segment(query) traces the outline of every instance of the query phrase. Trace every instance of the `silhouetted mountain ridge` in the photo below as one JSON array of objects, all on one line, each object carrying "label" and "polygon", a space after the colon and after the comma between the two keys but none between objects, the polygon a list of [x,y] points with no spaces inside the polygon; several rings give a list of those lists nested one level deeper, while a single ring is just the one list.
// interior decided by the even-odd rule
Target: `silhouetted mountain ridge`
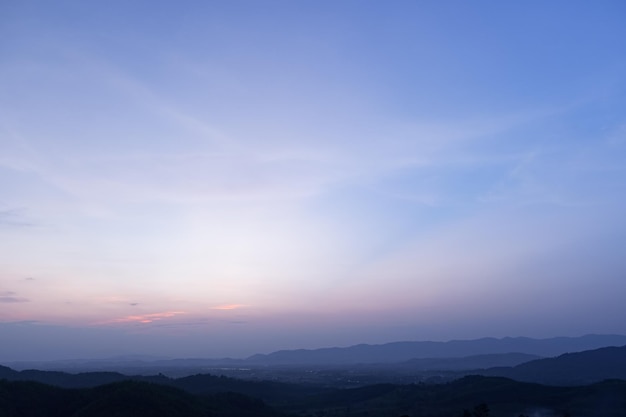
[{"label": "silhouetted mountain ridge", "polygon": [[382,416],[399,415],[422,416],[463,416],[462,409],[471,409],[480,403],[488,404],[492,416],[513,416],[526,415],[558,417],[563,416],[593,416],[614,417],[626,415],[626,381],[609,381],[582,387],[557,387],[521,382],[499,377],[468,376],[445,384],[421,384],[397,386],[385,384],[326,393],[308,398],[306,403],[301,404],[300,408],[334,410],[338,416],[342,410],[353,416]]},{"label": "silhouetted mountain ridge", "polygon": [[[626,345],[626,335],[586,335],[579,337],[559,337],[543,339],[536,339],[524,337],[487,338],[469,340],[454,340],[445,342],[423,341],[414,341],[394,342],[376,345],[362,344],[346,347],[333,347],[314,349],[281,350],[266,354],[257,354],[244,359],[224,358],[220,359],[204,358],[152,359],[148,357],[136,355],[124,357],[103,359],[51,361],[47,362],[14,362],[9,365],[14,369],[56,369],[81,371],[161,368],[198,369],[225,366],[240,367],[263,366],[311,366],[402,363],[415,359],[450,359],[486,355],[523,354],[539,357],[551,357],[570,352],[576,352],[610,346],[619,346]],[[488,367],[497,365],[484,364]],[[501,364],[510,366],[515,364]]]},{"label": "silhouetted mountain ridge", "polygon": [[324,388],[307,386],[271,381],[252,381],[207,374],[200,374],[179,378],[172,378],[162,375],[143,376],[139,375],[126,375],[114,372],[89,372],[74,374],[56,371],[44,371],[32,370],[16,371],[0,365],[0,380],[4,379],[10,381],[31,381],[68,389],[92,388],[108,384],[129,381],[148,383],[174,387],[190,393],[207,395],[225,392],[235,392],[249,396],[275,402],[279,402],[308,393],[323,392]]},{"label": "silhouetted mountain ridge", "polygon": [[223,393],[205,396],[197,396],[176,388],[139,381],[123,381],[91,388],[77,389],[65,389],[34,382],[0,380],[0,414],[4,417],[137,417],[208,417],[277,417],[283,414],[271,408],[259,400],[235,393]]},{"label": "silhouetted mountain ridge", "polygon": [[32,382],[0,380],[0,414],[4,417],[108,417],[112,416],[193,417],[205,416],[218,417],[268,417],[284,415],[288,412],[303,416],[332,416],[375,417],[409,415],[415,417],[438,416],[462,416],[464,410],[477,409],[477,405],[486,404],[492,417],[525,415],[560,416],[580,416],[601,415],[605,417],[626,416],[626,381],[609,381],[581,387],[558,387],[519,382],[499,377],[470,376],[445,384],[426,384],[404,385],[380,384],[351,389],[336,389],[319,392],[304,392],[281,405],[278,411],[259,400],[238,393],[224,392],[207,395],[197,395],[172,387],[137,381],[125,381],[87,389],[64,389]]},{"label": "silhouetted mountain ridge", "polygon": [[418,358],[454,358],[488,354],[522,353],[544,357],[550,357],[569,352],[575,352],[609,346],[621,346],[626,344],[626,336],[620,335],[588,335],[579,337],[558,337],[546,339],[536,339],[523,337],[487,338],[471,340],[454,340],[446,342],[419,341],[395,342],[377,345],[362,344],[341,348],[337,347],[316,349],[281,350],[266,355],[262,354],[254,355],[245,360],[245,364],[266,365],[344,365],[366,363],[385,363],[402,362]]},{"label": "silhouetted mountain ridge", "polygon": [[607,347],[575,353],[567,353],[554,358],[547,358],[530,361],[511,368],[492,369],[487,371],[484,375],[499,375],[521,381],[533,382],[554,385],[584,385],[610,379],[617,379],[626,380],[626,346],[620,347]]}]

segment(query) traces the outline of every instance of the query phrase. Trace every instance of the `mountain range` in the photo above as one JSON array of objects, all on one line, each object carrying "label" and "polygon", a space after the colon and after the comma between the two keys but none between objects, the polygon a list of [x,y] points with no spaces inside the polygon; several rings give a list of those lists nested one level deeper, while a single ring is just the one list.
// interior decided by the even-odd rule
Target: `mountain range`
[{"label": "mountain range", "polygon": [[[349,389],[326,388],[275,383],[266,381],[239,381],[229,378],[204,375],[175,379],[159,376],[148,378],[123,377],[119,381],[89,388],[61,388],[30,381],[10,381],[4,378],[7,374],[17,375],[21,378],[35,376],[1,367],[0,372],[0,414],[4,417],[52,417],[71,416],[75,417],[134,416],[210,416],[214,417],[281,416],[334,416],[375,417],[409,415],[414,417],[451,416],[548,416],[553,417],[601,415],[605,417],[626,417],[626,381],[612,380],[584,386],[568,387],[546,386],[499,377],[467,376],[445,384],[377,384]],[[78,374],[72,383],[79,383],[83,377],[88,377],[90,387],[99,378]]]},{"label": "mountain range", "polygon": [[[252,381],[205,374],[174,378],[163,375],[131,376],[113,372],[93,372],[74,374],[55,371],[29,370],[18,371],[0,365],[0,416],[10,417],[27,416],[132,416],[136,415],[233,417],[238,416],[323,416],[380,417],[393,415],[430,416],[437,415],[504,416],[508,415],[541,416],[626,416],[626,346],[605,347],[524,362],[516,366],[479,369],[470,372],[481,375],[464,376],[459,372],[456,379],[440,384],[367,384],[349,389],[329,386],[325,384],[311,385],[258,380]],[[442,367],[454,362],[455,358],[426,361],[413,359],[394,366],[420,366],[437,364]],[[507,358],[511,355],[470,355],[475,364],[498,357]]]},{"label": "mountain range", "polygon": [[[394,373],[401,375],[413,374],[418,375],[422,372],[438,371],[445,372],[446,381],[470,374],[504,377],[519,381],[555,385],[584,385],[610,379],[621,379],[626,381],[626,345],[619,347],[612,346],[572,353],[566,353],[556,357],[523,361],[534,357],[524,354],[501,354],[479,355],[462,358],[434,359],[413,359],[404,362],[389,364],[355,365],[344,368],[333,368],[326,374],[322,371],[316,371],[320,376],[317,380],[320,385],[327,385],[337,372],[346,372],[354,377],[360,374],[369,376],[362,379],[362,383],[375,383],[378,375],[378,381],[385,381],[383,375]],[[162,374],[149,376],[130,376],[115,372],[90,372],[75,374],[57,371],[29,370],[18,371],[0,365],[0,379],[35,381],[67,388],[82,388],[117,382],[131,378],[135,380],[170,385],[185,389],[189,389],[189,381],[203,378],[202,387],[221,385],[230,380],[211,375],[194,375],[183,378],[170,378]],[[242,393],[253,394],[256,390],[254,381],[240,381],[236,383],[240,390],[243,385],[247,387]],[[500,366],[492,367],[484,366],[498,361],[503,362],[519,361],[515,366]],[[284,384],[279,390],[285,393],[293,390],[296,384]],[[292,373],[308,374],[307,368],[289,368]],[[277,373],[283,368],[279,367]],[[273,375],[269,373],[260,375]]]},{"label": "mountain range", "polygon": [[536,339],[523,337],[485,338],[470,340],[454,340],[446,342],[418,341],[396,342],[378,345],[363,344],[342,348],[326,348],[310,350],[305,349],[295,350],[283,350],[264,355],[260,354],[249,357],[242,362],[249,365],[348,365],[366,363],[396,363],[422,358],[456,358],[479,355],[494,354],[520,353],[545,357],[551,357],[571,352],[576,352],[610,346],[619,346],[626,345],[626,336],[620,335],[586,335],[579,337],[559,337],[544,339]]},{"label": "mountain range", "polygon": [[[501,366],[512,366],[541,357],[552,357],[567,353],[577,352],[611,346],[626,346],[626,335],[586,335],[579,337],[560,337],[541,339],[522,337],[488,338],[469,340],[454,340],[445,342],[419,341],[395,342],[377,345],[363,344],[346,347],[337,347],[314,349],[282,350],[267,354],[257,354],[244,359],[223,358],[219,359],[195,358],[173,359],[154,358],[138,356],[91,360],[79,360],[36,362],[14,362],[6,364],[15,369],[109,370],[119,369],[164,368],[177,368],[198,369],[224,366],[233,367],[310,366],[350,366],[360,364],[398,364],[406,362],[406,366],[427,369],[436,369],[437,365],[442,369],[453,369],[457,370]],[[467,361],[459,360],[466,357]]]}]

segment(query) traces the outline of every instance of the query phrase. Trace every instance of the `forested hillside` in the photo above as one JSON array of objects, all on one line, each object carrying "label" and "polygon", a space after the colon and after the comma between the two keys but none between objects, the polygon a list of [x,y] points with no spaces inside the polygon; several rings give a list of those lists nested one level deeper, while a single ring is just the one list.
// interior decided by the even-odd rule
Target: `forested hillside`
[{"label": "forested hillside", "polygon": [[[506,378],[471,376],[447,384],[373,385],[352,389],[326,389],[268,382],[253,383],[199,375],[195,377],[168,381],[170,386],[131,379],[91,388],[66,389],[29,381],[14,381],[0,380],[0,417],[131,416],[214,416],[255,416],[268,417],[286,415],[321,417],[384,417],[405,415],[414,417],[459,416],[469,413],[475,417],[488,417],[529,415],[568,416],[598,416],[611,417],[626,416],[626,381],[609,381],[581,387],[560,387],[518,382]],[[257,392],[250,394],[250,390],[253,386]]]}]

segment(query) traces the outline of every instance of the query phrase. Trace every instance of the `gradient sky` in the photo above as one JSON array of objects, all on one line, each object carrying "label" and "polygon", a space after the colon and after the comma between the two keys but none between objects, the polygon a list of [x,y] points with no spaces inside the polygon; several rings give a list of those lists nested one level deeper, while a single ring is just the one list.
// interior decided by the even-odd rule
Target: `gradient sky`
[{"label": "gradient sky", "polygon": [[237,1],[54,1],[2,0],[0,8],[0,360],[94,357],[131,353],[177,356],[238,357],[285,348],[302,348],[409,340],[443,340],[489,336],[574,336],[589,333],[626,333],[626,5],[625,1]]}]

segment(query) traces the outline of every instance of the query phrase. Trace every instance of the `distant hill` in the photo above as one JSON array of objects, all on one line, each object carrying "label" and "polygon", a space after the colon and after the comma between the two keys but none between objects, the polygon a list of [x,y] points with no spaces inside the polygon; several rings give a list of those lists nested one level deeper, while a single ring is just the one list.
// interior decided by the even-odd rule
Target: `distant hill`
[{"label": "distant hill", "polygon": [[626,380],[626,346],[620,347],[609,347],[574,353],[569,353],[553,358],[540,359],[524,363],[511,368],[490,369],[484,374],[502,376],[521,381],[533,382],[554,385],[581,385],[593,383],[609,379],[619,379]]},{"label": "distant hill", "polygon": [[[498,353],[490,354],[476,355],[458,358],[418,358],[396,364],[406,369],[414,372],[427,371],[456,371],[486,369],[496,367],[511,367],[534,360],[541,359],[540,356],[522,353]],[[389,370],[390,364],[384,364],[384,366]]]},{"label": "distant hill", "polygon": [[[346,387],[345,382],[336,383],[335,379],[339,374],[358,381],[355,385],[364,385],[388,381],[402,381],[406,375],[419,375],[423,372],[429,378],[439,374],[438,382],[453,380],[469,373],[510,378],[518,381],[539,383],[549,385],[585,385],[611,379],[626,380],[626,346],[602,348],[580,352],[564,354],[557,357],[525,361],[534,357],[526,354],[505,354],[477,355],[463,358],[417,359],[391,364],[354,365],[346,371],[330,370],[317,379],[316,385],[305,385],[275,381],[247,380],[207,374],[199,374],[178,378],[172,378],[162,375],[143,376],[139,375],[130,376],[114,372],[90,372],[74,374],[56,371],[31,370],[17,371],[0,365],[0,378],[12,381],[34,381],[65,388],[89,388],[124,381],[148,382],[175,387],[191,393],[204,395],[222,392],[236,392],[265,400],[274,404],[283,404],[301,396],[324,393],[332,383],[337,387]],[[487,367],[493,364],[521,363],[512,367]],[[387,375],[395,375],[395,379],[388,379]],[[305,369],[296,372],[312,372]]]},{"label": "distant hill", "polygon": [[43,361],[16,361],[7,363],[12,369],[21,370],[31,369],[50,370],[61,370],[70,372],[101,371],[116,371],[132,369],[143,374],[144,370],[151,374],[150,370],[159,369],[193,369],[198,370],[204,368],[208,368],[224,366],[245,366],[245,359],[238,359],[222,358],[218,359],[202,358],[182,358],[166,359],[135,355],[132,357],[115,357],[100,359],[78,359]]},{"label": "distant hill", "polygon": [[[523,337],[489,338],[470,340],[454,340],[446,342],[418,341],[395,342],[377,345],[361,344],[348,347],[336,347],[315,349],[282,350],[267,354],[257,354],[244,359],[181,358],[167,359],[137,356],[87,360],[72,360],[41,362],[14,362],[7,364],[14,369],[23,370],[27,369],[60,370],[76,372],[93,371],[118,371],[138,373],[145,375],[168,370],[193,370],[187,374],[223,367],[317,366],[336,366],[366,364],[386,364],[406,362],[415,359],[426,359],[432,362],[436,359],[447,359],[447,363],[441,362],[442,369],[456,369],[460,370],[474,368],[453,360],[457,358],[478,357],[482,355],[524,354],[529,355],[528,360],[544,357],[552,357],[571,352],[576,352],[604,347],[626,345],[626,335],[587,335],[579,337],[559,337],[544,339],[536,339]],[[488,363],[494,356],[483,363],[477,363],[476,369],[494,366],[512,366],[518,363]],[[459,364],[460,368],[452,366],[455,361]],[[425,363],[428,369],[435,369]]]},{"label": "distant hill", "polygon": [[4,379],[12,381],[34,381],[45,384],[66,388],[87,388],[131,379],[159,383],[167,380],[168,378],[162,376],[142,377],[131,377],[115,372],[92,372],[75,374],[57,371],[28,370],[20,371],[16,371],[10,368],[4,366],[0,366],[0,379]]},{"label": "distant hill", "polygon": [[276,365],[349,365],[367,363],[395,363],[421,358],[456,358],[477,355],[514,353],[521,353],[546,357],[550,357],[569,352],[575,352],[609,346],[621,346],[626,344],[626,336],[620,335],[588,335],[580,337],[560,337],[545,339],[535,339],[522,337],[510,338],[485,338],[473,340],[456,340],[445,342],[397,342],[378,345],[370,345],[364,344],[341,348],[326,348],[310,350],[303,349],[297,350],[283,350],[264,355],[260,354],[252,356],[245,360],[244,364],[269,366]]}]

